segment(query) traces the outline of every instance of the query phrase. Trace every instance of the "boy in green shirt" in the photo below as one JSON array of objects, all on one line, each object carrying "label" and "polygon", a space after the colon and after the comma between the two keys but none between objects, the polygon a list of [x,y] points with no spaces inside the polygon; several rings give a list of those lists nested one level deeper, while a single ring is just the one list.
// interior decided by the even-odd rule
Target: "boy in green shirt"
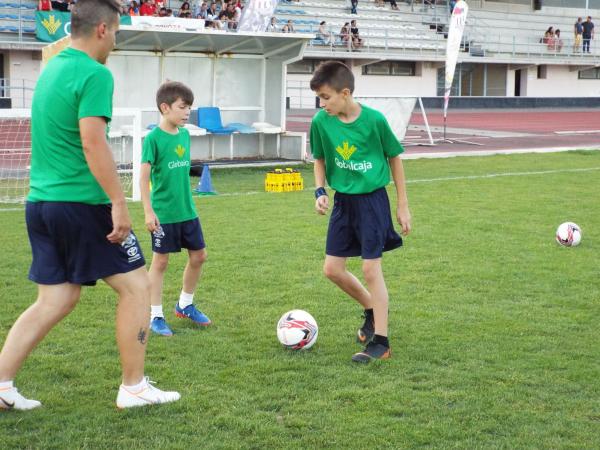
[{"label": "boy in green shirt", "polygon": [[[319,66],[311,79],[310,86],[320,99],[322,109],[313,118],[310,131],[310,143],[314,159],[316,211],[324,216],[329,207],[329,198],[325,189],[325,180],[336,192],[328,230],[324,274],[339,287],[365,308],[365,322],[358,331],[358,341],[366,345],[363,351],[353,355],[352,361],[366,363],[376,359],[388,359],[391,355],[388,339],[388,294],[382,270],[382,252],[401,247],[402,240],[393,227],[386,187],[390,180],[390,167],[397,192],[397,206],[396,217],[404,235],[410,232],[411,220],[406,193],[403,166],[399,155],[404,151],[381,113],[358,103],[353,100],[354,78],[350,69],[341,62],[330,61]],[[363,260],[362,268],[367,288],[345,268],[347,257],[361,256]]]},{"label": "boy in green shirt", "polygon": [[[172,336],[172,332],[165,320],[162,308],[162,291],[164,276],[168,263],[169,253],[180,252],[183,247],[188,250],[188,261],[183,274],[183,287],[178,301],[175,306],[176,317],[188,318],[197,325],[206,326],[211,324],[211,320],[194,306],[193,297],[201,272],[201,268],[207,257],[201,225],[192,199],[189,174],[190,166],[190,134],[184,126],[189,117],[194,98],[192,91],[180,82],[166,82],[159,87],[156,96],[157,105],[161,115],[160,124],[146,136],[143,146],[140,185],[147,229],[151,232],[153,256],[149,272],[151,287],[151,331],[163,336]],[[153,185],[150,193],[150,181]]]}]

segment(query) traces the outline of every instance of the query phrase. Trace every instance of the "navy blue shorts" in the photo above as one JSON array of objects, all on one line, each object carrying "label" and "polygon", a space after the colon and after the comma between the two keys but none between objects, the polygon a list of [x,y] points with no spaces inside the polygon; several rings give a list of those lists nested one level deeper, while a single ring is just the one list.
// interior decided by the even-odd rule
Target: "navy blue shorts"
[{"label": "navy blue shorts", "polygon": [[344,194],[336,191],[327,235],[326,250],[327,255],[339,257],[353,257],[360,256],[364,259],[374,259],[382,257],[382,252],[392,250],[402,246],[402,237],[395,231],[390,211],[389,199],[385,188],[381,188],[371,193],[365,194]]},{"label": "navy blue shorts", "polygon": [[33,258],[28,278],[38,284],[49,285],[59,284],[67,282],[82,285],[95,285],[97,280],[116,274],[129,272],[145,265],[144,257],[135,234],[131,232],[130,236],[121,244],[110,243],[106,237],[113,229],[111,213],[111,205],[92,205],[74,202],[26,202],[26,222]]},{"label": "navy blue shorts", "polygon": [[162,224],[159,229],[151,233],[152,245],[153,252],[164,254],[176,252],[180,252],[182,248],[190,250],[200,250],[206,247],[200,222],[198,217],[187,221],[167,224]]}]

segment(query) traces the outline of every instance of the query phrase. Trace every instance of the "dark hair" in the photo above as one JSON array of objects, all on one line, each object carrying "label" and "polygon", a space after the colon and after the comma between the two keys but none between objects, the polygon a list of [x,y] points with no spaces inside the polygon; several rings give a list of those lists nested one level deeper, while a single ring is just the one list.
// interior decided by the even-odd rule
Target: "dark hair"
[{"label": "dark hair", "polygon": [[354,90],[354,77],[349,67],[341,62],[337,61],[328,61],[319,65],[314,73],[310,83],[310,87],[312,91],[316,91],[323,86],[327,85],[339,92],[346,88],[350,90],[352,94]]},{"label": "dark hair", "polygon": [[326,22],[327,21],[324,21],[320,22],[320,25],[324,25]]},{"label": "dark hair", "polygon": [[111,24],[118,23],[118,19],[121,9],[121,3],[117,0],[80,0],[75,3],[71,12],[71,33],[73,38],[77,38],[89,35],[99,24],[104,23]]},{"label": "dark hair", "polygon": [[194,97],[192,90],[183,83],[174,81],[165,81],[159,88],[156,95],[157,108],[162,112],[159,106],[164,103],[170,106],[179,99],[189,106],[193,105]]}]

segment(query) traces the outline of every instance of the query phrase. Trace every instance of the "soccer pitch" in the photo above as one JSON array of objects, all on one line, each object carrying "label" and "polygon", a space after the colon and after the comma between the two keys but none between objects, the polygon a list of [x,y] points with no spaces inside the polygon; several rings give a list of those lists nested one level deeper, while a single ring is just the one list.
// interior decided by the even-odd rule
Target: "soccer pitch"
[{"label": "soccer pitch", "polygon": [[[105,448],[109,449],[178,448],[266,449],[275,448],[597,448],[600,417],[600,372],[598,255],[600,251],[600,152],[580,152],[404,161],[414,230],[403,248],[384,255],[384,270],[390,294],[390,336],[393,358],[366,366],[353,364],[349,357],[360,348],[354,336],[361,323],[361,310],[321,274],[327,219],[314,213],[312,166],[302,168],[307,190],[289,193],[263,193],[264,169],[212,170],[212,179],[219,196],[196,198],[210,255],[195,299],[215,324],[202,330],[174,318],[171,311],[180,289],[185,254],[172,256],[165,280],[164,300],[168,319],[176,334],[173,338],[150,338],[146,372],[161,388],[181,391],[182,401],[172,404],[118,412],[114,404],[121,375],[114,335],[115,296],[106,285],[84,289],[79,307],[36,348],[15,381],[25,396],[43,401],[40,410],[0,414],[2,448]],[[1,211],[2,234],[0,342],[4,340],[11,324],[35,298],[35,286],[26,279],[30,256],[23,211]],[[312,350],[296,353],[283,350],[277,340],[274,326],[283,312],[297,308],[308,310],[319,322],[319,339]],[[561,248],[554,240],[555,229],[563,221],[576,221],[584,232],[578,248]],[[150,262],[150,238],[144,230],[142,204],[130,204],[135,229]],[[360,260],[351,260],[350,269],[360,275]],[[390,185],[391,202],[396,195]]]}]

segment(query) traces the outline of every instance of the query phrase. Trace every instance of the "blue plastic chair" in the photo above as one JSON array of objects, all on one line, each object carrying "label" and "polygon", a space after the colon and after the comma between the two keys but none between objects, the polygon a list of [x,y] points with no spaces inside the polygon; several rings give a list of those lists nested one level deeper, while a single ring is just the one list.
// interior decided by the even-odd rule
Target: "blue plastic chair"
[{"label": "blue plastic chair", "polygon": [[198,126],[205,129],[211,133],[216,134],[221,134],[228,135],[238,131],[234,128],[230,127],[224,127],[222,123],[220,111],[219,107],[200,107],[198,110]]}]

